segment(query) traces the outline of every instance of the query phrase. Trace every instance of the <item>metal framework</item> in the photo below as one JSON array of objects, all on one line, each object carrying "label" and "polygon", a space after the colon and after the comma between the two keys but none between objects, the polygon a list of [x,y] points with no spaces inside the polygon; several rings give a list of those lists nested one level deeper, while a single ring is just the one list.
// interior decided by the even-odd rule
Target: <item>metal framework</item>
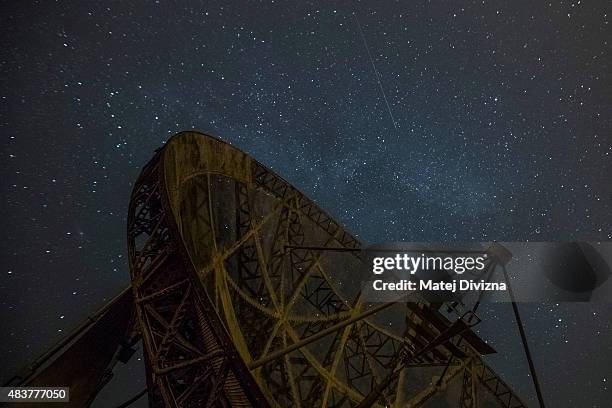
[{"label": "metal framework", "polygon": [[146,352],[147,377],[150,406],[265,406],[266,402],[217,317],[216,312],[207,295],[188,266],[188,260],[181,251],[178,242],[172,240],[172,221],[164,211],[159,174],[159,162],[155,159],[144,169],[131,199],[128,233],[130,264],[136,314]]},{"label": "metal framework", "polygon": [[[134,187],[130,203],[127,230],[131,285],[6,385],[71,386],[71,406],[88,406],[102,386],[111,379],[114,363],[128,360],[138,339],[142,339],[148,388],[122,404],[125,408],[147,392],[150,407],[388,407],[488,407],[521,408],[527,406],[480,356],[496,352],[472,331],[480,298],[471,310],[460,305],[419,302],[369,303],[360,289],[361,243],[302,193],[248,155],[208,135],[188,131],[174,136],[144,168]],[[517,307],[513,305],[533,375],[534,371]],[[495,259],[508,256],[499,247]]]},{"label": "metal framework", "polygon": [[477,407],[480,400],[501,407],[516,408],[525,406],[512,391],[482,360],[480,354],[494,352],[467,327],[453,333],[454,323],[437,306],[420,303],[368,305],[352,277],[360,265],[360,242],[294,187],[244,153],[212,137],[194,132],[185,132],[173,137],[145,168],[134,188],[128,222],[129,254],[137,324],[142,334],[147,368],[150,406],[195,406],[374,406],[419,407],[451,395],[459,407]]}]

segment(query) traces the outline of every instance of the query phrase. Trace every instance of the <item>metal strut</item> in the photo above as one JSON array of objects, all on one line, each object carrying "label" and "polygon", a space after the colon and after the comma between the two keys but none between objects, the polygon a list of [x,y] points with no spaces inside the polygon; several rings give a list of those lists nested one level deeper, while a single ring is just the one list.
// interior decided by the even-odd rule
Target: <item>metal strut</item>
[{"label": "metal strut", "polygon": [[392,302],[388,302],[374,307],[367,311],[359,315],[347,319],[314,334],[273,353],[272,353],[249,364],[248,363],[248,368],[252,370],[261,366],[282,356],[300,348],[326,336],[356,322],[364,319],[369,316],[379,312],[395,304]]},{"label": "metal strut", "polygon": [[292,245],[284,245],[285,249],[293,250],[297,249],[315,251],[322,251],[343,252],[360,252],[361,248],[334,247],[314,246]]},{"label": "metal strut", "polygon": [[508,286],[508,291],[511,301],[512,307],[521,338],[522,343],[528,363],[530,372],[534,385],[540,408],[545,408],[545,403],[533,360],[531,355],[522,321],[512,288],[505,265],[501,264],[504,277]]}]

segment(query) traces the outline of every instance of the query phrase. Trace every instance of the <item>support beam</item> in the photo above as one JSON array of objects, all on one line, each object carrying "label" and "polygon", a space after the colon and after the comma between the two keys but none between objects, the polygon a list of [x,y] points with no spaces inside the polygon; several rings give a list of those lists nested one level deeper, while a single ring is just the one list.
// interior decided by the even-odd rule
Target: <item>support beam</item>
[{"label": "support beam", "polygon": [[525,331],[523,326],[522,321],[509,278],[505,267],[502,263],[502,268],[505,280],[506,280],[508,288],[508,292],[511,300],[511,304],[519,331],[522,343],[528,363],[530,372],[538,400],[540,408],[545,408],[545,405],[542,391],[540,386],[535,367],[529,348]]},{"label": "support beam", "polygon": [[328,328],[292,344],[285,348],[272,353],[258,360],[251,362],[247,367],[252,370],[262,366],[284,355],[311,343],[360,320],[379,312],[396,303],[390,302],[388,303],[384,303],[373,308],[359,315],[351,317]]}]

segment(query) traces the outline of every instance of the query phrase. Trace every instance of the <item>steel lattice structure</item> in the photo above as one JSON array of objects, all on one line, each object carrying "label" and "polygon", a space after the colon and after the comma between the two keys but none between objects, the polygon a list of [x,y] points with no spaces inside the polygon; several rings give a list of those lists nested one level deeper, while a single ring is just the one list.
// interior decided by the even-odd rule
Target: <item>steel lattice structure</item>
[{"label": "steel lattice structure", "polygon": [[368,303],[362,293],[357,272],[362,264],[361,243],[302,193],[247,154],[213,137],[195,132],[184,132],[172,137],[144,168],[133,189],[128,216],[128,245],[131,285],[6,385],[71,386],[71,407],[87,407],[110,378],[116,361],[128,361],[139,338],[143,340],[149,407],[223,407],[236,406],[271,407],[493,407],[516,408],[527,407],[512,390],[480,357],[495,351],[471,330],[475,310],[463,312],[453,305],[418,302]]},{"label": "steel lattice structure", "polygon": [[[457,406],[474,408],[483,397],[502,407],[525,407],[519,398],[482,360],[478,349],[484,345],[471,330],[418,354],[451,326],[451,322],[432,305],[418,304],[368,305],[351,279],[351,271],[357,270],[361,261],[358,251],[336,251],[332,249],[358,249],[362,244],[298,190],[252,158],[229,145],[207,135],[187,131],[172,138],[143,171],[132,196],[128,229],[130,262],[137,319],[145,347],[151,406],[251,405],[258,406],[355,406],[360,405],[410,407],[422,406],[451,391],[454,381]],[[390,316],[403,316],[403,325],[391,324]]]}]

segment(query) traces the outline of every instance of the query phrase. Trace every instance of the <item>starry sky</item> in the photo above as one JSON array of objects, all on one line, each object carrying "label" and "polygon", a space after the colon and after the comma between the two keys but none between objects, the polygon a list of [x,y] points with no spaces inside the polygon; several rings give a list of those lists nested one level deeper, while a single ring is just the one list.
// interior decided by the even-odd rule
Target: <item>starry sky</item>
[{"label": "starry sky", "polygon": [[[612,236],[612,108],[610,2],[601,1],[430,1],[390,2],[196,2],[134,1],[82,2],[1,2],[2,46],[0,50],[0,127],[2,135],[2,269],[0,273],[0,337],[3,379],[24,365],[130,282],[126,259],[125,224],[130,191],[142,167],[173,133],[192,128],[214,134],[249,153],[302,190],[365,242],[465,240],[485,241],[610,240]],[[522,304],[521,309],[549,407],[609,407],[612,358],[611,303],[605,304]],[[536,401],[509,308],[484,311],[489,327],[481,329],[500,353],[489,360],[528,402]],[[137,382],[136,392],[144,383],[141,377],[122,375],[124,383]]]}]

